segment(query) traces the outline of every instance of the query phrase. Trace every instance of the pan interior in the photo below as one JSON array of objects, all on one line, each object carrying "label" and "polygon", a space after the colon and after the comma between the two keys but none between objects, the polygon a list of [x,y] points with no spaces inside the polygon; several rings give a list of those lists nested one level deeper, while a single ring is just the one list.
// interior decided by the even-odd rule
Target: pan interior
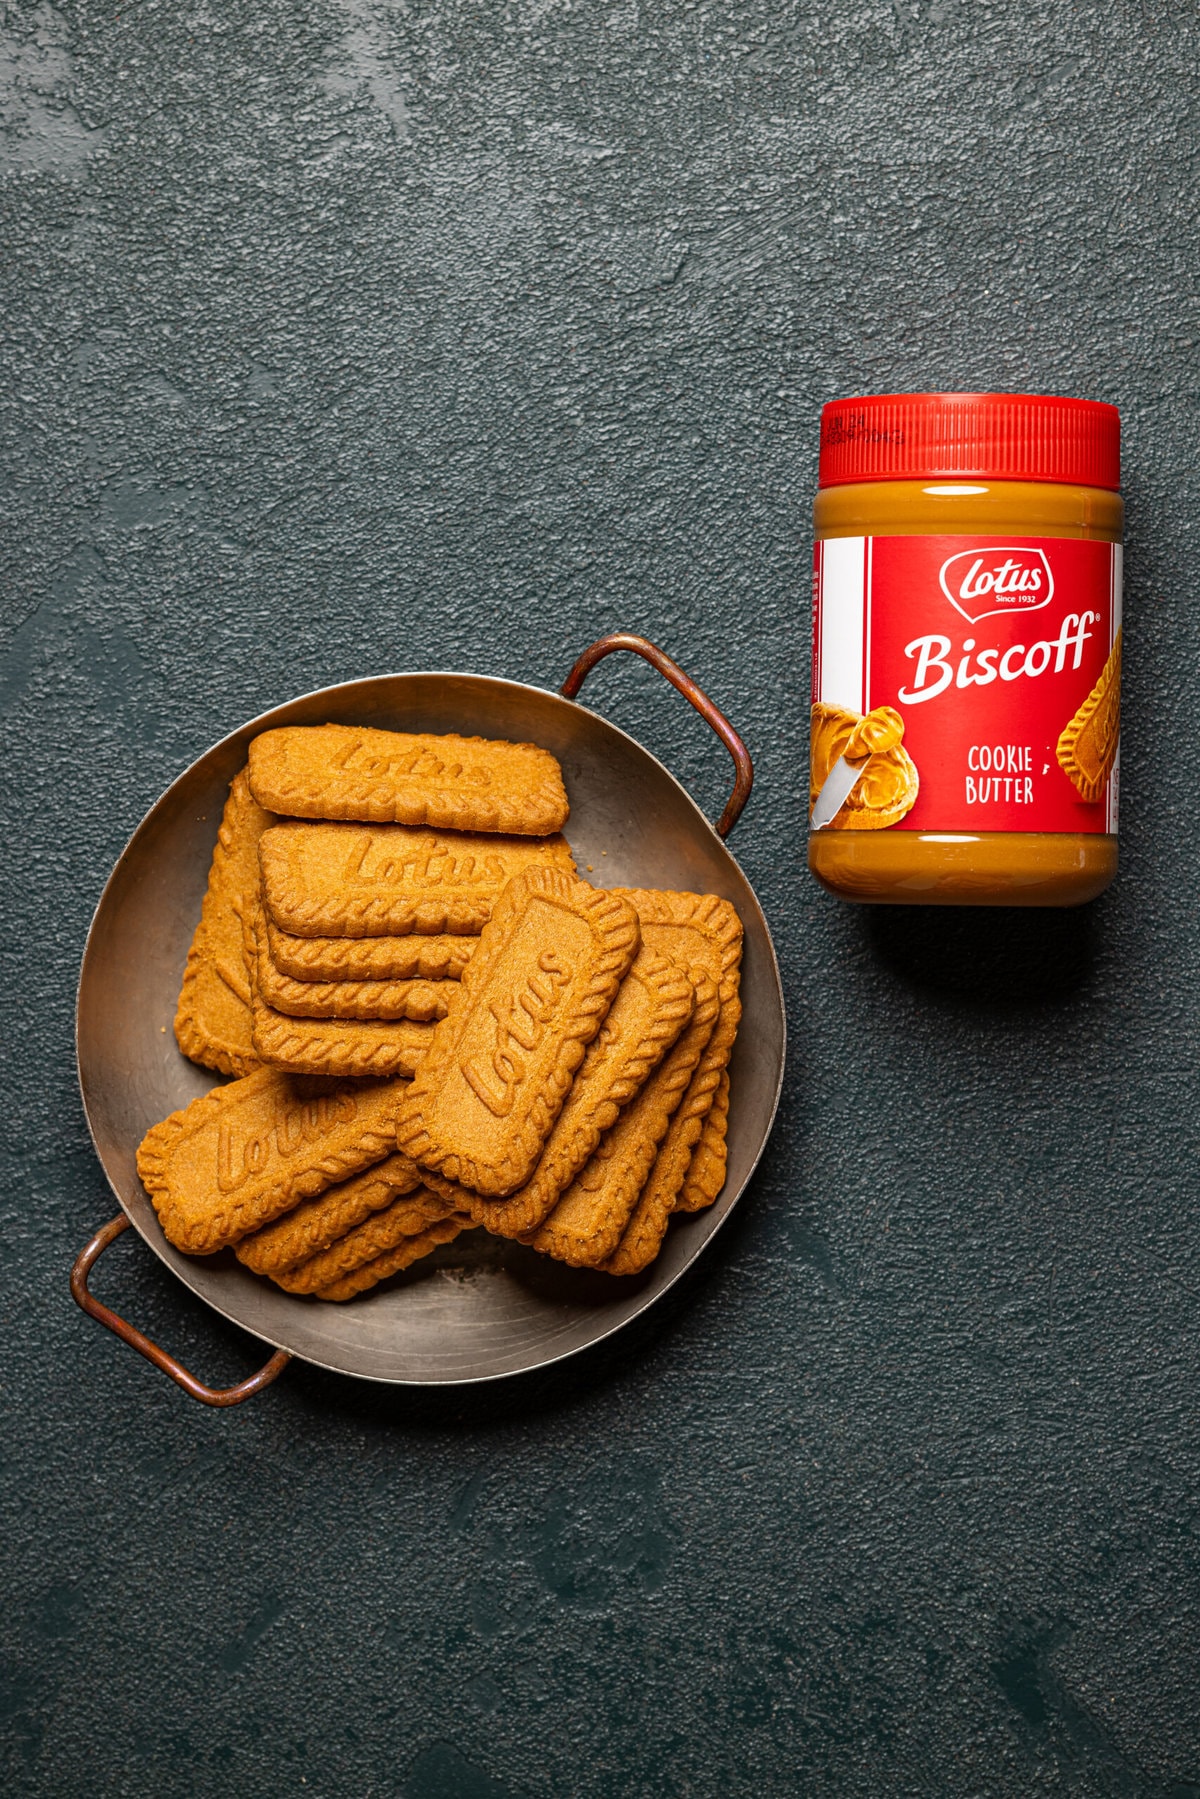
[{"label": "pan interior", "polygon": [[[279,708],[214,746],[177,780],[146,817],[121,857],[100,900],[81,971],[77,1026],[81,1090],[95,1145],[114,1192],[144,1239],[190,1288],[228,1318],[269,1342],[323,1366],[363,1378],[410,1383],[468,1382],[526,1371],[582,1349],[637,1315],[679,1277],[737,1202],[767,1139],[778,1098],[785,1044],[783,1001],[769,930],[748,881],[683,789],[649,753],[604,719],[550,692],[480,676],[441,674],[387,676],[324,690]],[[178,1053],[171,1027],[186,955],[199,912],[224,799],[253,735],[272,726],[326,722],[499,737],[540,743],[560,758],[572,809],[566,831],[583,877],[601,886],[638,885],[716,893],[734,902],[745,927],[742,1024],[732,1060],[728,1179],[715,1208],[674,1222],[659,1258],[642,1276],[620,1279],[574,1270],[505,1240],[474,1231],[379,1290],[343,1306],[290,1296],[246,1271],[228,1251],[211,1258],[186,1257],[167,1244],[135,1169],[136,1148],[147,1128],[218,1082]]]}]

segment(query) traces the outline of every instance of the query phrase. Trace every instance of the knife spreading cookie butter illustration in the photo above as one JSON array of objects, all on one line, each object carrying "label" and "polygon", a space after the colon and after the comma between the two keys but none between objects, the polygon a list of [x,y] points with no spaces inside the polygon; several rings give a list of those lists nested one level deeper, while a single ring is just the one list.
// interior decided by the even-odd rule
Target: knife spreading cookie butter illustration
[{"label": "knife spreading cookie butter illustration", "polygon": [[528,1181],[564,1103],[589,1043],[596,1036],[639,949],[638,916],[628,902],[552,868],[534,868],[515,878],[501,896],[441,1024],[433,1028],[432,1042],[397,1121],[397,1147],[421,1164],[486,1196],[504,1197]]},{"label": "knife spreading cookie butter illustration", "polygon": [[250,786],[259,803],[286,816],[427,825],[439,829],[542,835],[559,830],[568,816],[568,802],[558,762],[549,752],[533,744],[446,735],[412,734],[330,724],[313,727],[284,727],[262,733],[250,744]]},{"label": "knife spreading cookie butter illustration", "polygon": [[1097,682],[1059,737],[1056,752],[1058,763],[1075,787],[1083,801],[1092,803],[1100,799],[1114,767],[1120,738],[1120,703],[1122,632],[1118,630],[1112,649]]},{"label": "knife spreading cookie butter illustration", "polygon": [[[880,830],[898,823],[912,809],[919,791],[919,771],[903,746],[904,720],[895,708],[881,705],[865,715],[820,701],[812,707],[811,732],[810,814],[815,828],[854,830]],[[838,793],[826,795],[826,783],[840,781]],[[820,801],[830,801],[827,818],[821,815]]]}]

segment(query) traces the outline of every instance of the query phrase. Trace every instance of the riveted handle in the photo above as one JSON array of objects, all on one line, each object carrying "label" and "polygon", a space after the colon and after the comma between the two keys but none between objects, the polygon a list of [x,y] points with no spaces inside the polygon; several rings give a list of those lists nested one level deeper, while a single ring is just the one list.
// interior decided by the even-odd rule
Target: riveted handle
[{"label": "riveted handle", "polygon": [[72,1297],[81,1308],[145,1357],[199,1402],[216,1407],[229,1407],[247,1400],[273,1382],[292,1358],[288,1351],[278,1350],[264,1366],[243,1382],[225,1389],[214,1389],[201,1382],[180,1363],[136,1328],[92,1295],[88,1287],[88,1276],[99,1256],[130,1224],[129,1218],[122,1212],[98,1231],[87,1244],[73,1266],[70,1279]]},{"label": "riveted handle", "polygon": [[567,698],[574,699],[591,671],[603,658],[617,650],[626,650],[641,656],[660,672],[693,706],[727,747],[735,763],[735,780],[733,790],[715,829],[720,837],[725,838],[739,817],[750,795],[754,777],[753,763],[745,743],[726,717],[704,692],[668,654],[648,639],[634,633],[616,632],[597,640],[581,654],[562,685],[561,692]]}]

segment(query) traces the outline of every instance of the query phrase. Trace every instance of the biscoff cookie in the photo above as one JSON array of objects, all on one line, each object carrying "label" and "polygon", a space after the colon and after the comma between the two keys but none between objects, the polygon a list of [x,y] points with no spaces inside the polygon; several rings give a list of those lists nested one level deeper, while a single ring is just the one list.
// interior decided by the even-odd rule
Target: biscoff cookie
[{"label": "biscoff cookie", "polygon": [[682,1186],[674,1202],[673,1210],[691,1212],[701,1210],[714,1203],[725,1183],[727,1167],[727,1136],[730,1088],[730,1078],[727,1068],[721,1075],[711,1108],[706,1117]]},{"label": "biscoff cookie", "polygon": [[716,984],[705,968],[695,965],[688,972],[697,996],[690,1023],[648,1082],[602,1139],[597,1150],[538,1230],[524,1239],[537,1249],[576,1266],[602,1266],[618,1247],[675,1113],[682,1101],[716,1025],[720,1008]]},{"label": "biscoff cookie", "polygon": [[406,1020],[366,1021],[291,1018],[265,1005],[256,995],[253,1001],[253,1041],[258,1056],[266,1066],[296,1073],[321,1074],[340,1078],[390,1075],[412,1077],[430,1046],[435,1026]]},{"label": "biscoff cookie", "polygon": [[406,1019],[427,1023],[440,1021],[446,1015],[449,993],[455,991],[458,983],[416,980],[308,982],[293,980],[275,967],[267,950],[258,964],[258,993],[264,1004],[291,1017],[354,1020],[379,1020]]},{"label": "biscoff cookie", "polygon": [[324,1301],[343,1302],[371,1289],[382,1281],[408,1268],[446,1242],[451,1241],[463,1231],[471,1228],[469,1219],[452,1215],[431,1226],[426,1232],[405,1239],[396,1247],[357,1269],[342,1279],[316,1292],[314,1297]]},{"label": "biscoff cookie", "polygon": [[400,1244],[403,1240],[425,1232],[452,1212],[453,1208],[423,1185],[419,1187],[368,1218],[322,1251],[291,1268],[272,1271],[271,1278],[288,1292],[299,1294],[312,1293],[338,1280]]},{"label": "biscoff cookie", "polygon": [[190,1254],[209,1254],[247,1235],[298,1203],[384,1159],[395,1151],[394,1122],[402,1083],[383,1081],[353,1085],[298,1079],[271,1069],[262,1069],[198,1098],[147,1132],[137,1153],[138,1172],[149,1193],[168,1241]]},{"label": "biscoff cookie", "polygon": [[270,921],[295,936],[359,938],[413,934],[479,934],[507,880],[531,866],[551,866],[573,874],[574,864],[567,841],[559,835],[544,839],[441,833],[395,825],[375,827],[340,823],[307,824],[291,820],[265,833],[260,844],[263,901]]},{"label": "biscoff cookie", "polygon": [[619,1275],[639,1273],[658,1255],[672,1213],[676,1208],[692,1166],[694,1154],[716,1101],[716,1089],[697,1092],[694,1078],[675,1112],[621,1238],[605,1266],[607,1271]]},{"label": "biscoff cookie", "polygon": [[245,952],[251,971],[252,1041],[262,1063],[292,1072],[341,1077],[413,1075],[429,1047],[435,1026],[403,1019],[375,1021],[290,1017],[267,1004],[262,994],[268,957],[261,910],[255,908],[244,921]]},{"label": "biscoff cookie", "polygon": [[637,913],[625,899],[593,888],[554,868],[533,868],[516,877],[503,891],[441,1024],[434,1027],[433,1045],[417,1073],[398,1122],[397,1147],[428,1168],[483,1195],[498,1198],[513,1193],[530,1178],[588,1046],[598,1032],[640,945]]},{"label": "biscoff cookie", "polygon": [[721,1074],[727,1066],[741,1018],[739,989],[743,936],[742,925],[731,903],[715,896],[666,891],[620,889],[638,911],[645,942],[684,966],[703,965],[716,981],[721,1007],[719,1020],[697,1068],[686,1101],[686,1115],[703,1120],[709,1110]]},{"label": "biscoff cookie", "polygon": [[319,937],[307,938],[284,932],[268,919],[266,925],[268,956],[277,970],[295,980],[317,983],[330,982],[421,980],[438,982],[459,979],[479,940],[475,935],[411,935],[358,938]]},{"label": "biscoff cookie", "polygon": [[291,1268],[327,1248],[374,1214],[421,1185],[421,1173],[409,1159],[396,1153],[359,1175],[331,1187],[318,1197],[305,1201],[237,1244],[235,1252],[239,1260],[256,1273],[268,1275]]},{"label": "biscoff cookie", "polygon": [[258,840],[275,819],[252,798],[245,769],[233,781],[219,828],[200,919],[189,950],[174,1026],[179,1049],[192,1060],[229,1075],[246,1075],[260,1065],[252,1044],[249,981],[242,950],[242,911],[258,887]]},{"label": "biscoff cookie", "polygon": [[452,830],[544,835],[561,829],[569,809],[559,763],[549,752],[533,744],[448,735],[412,734],[330,724],[319,727],[283,727],[260,734],[250,745],[250,779],[253,792],[263,806],[290,817],[390,822]]},{"label": "biscoff cookie", "polygon": [[626,1104],[636,1095],[688,1023],[694,1010],[695,992],[686,974],[665,958],[641,948],[595,1040],[590,1045],[531,1179],[508,1199],[486,1199],[431,1172],[426,1177],[432,1188],[494,1234],[515,1238],[537,1227],[549,1214]]}]

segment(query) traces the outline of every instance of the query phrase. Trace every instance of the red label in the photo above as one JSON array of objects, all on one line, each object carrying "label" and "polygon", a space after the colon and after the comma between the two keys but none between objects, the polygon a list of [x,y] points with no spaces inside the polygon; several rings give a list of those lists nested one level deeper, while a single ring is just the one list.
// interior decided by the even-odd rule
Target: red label
[{"label": "red label", "polygon": [[[815,823],[843,829],[891,828],[924,832],[1115,832],[1118,778],[1121,585],[1121,546],[1071,539],[937,536],[828,539],[815,545],[812,801],[831,778],[825,806],[817,805]],[[831,819],[823,816],[855,767],[863,774]]]}]

